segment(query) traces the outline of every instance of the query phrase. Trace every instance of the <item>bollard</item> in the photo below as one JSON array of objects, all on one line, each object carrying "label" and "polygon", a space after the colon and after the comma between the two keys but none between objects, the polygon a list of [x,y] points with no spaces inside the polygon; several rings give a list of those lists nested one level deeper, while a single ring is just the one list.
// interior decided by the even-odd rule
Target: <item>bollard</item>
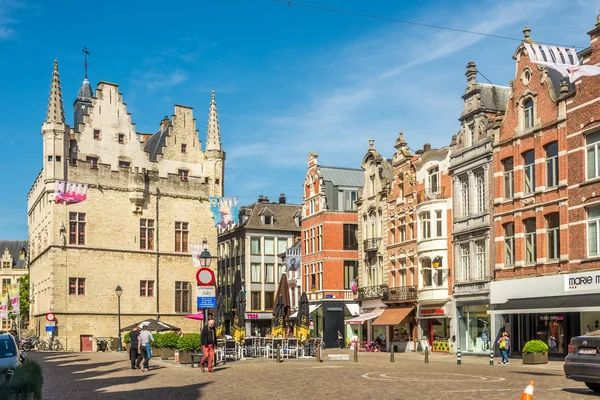
[{"label": "bollard", "polygon": [[424,350],[425,362],[426,364],[429,363],[429,346],[427,345]]},{"label": "bollard", "polygon": [[394,345],[391,346],[390,357],[390,362],[393,363],[395,362],[394,355]]},{"label": "bollard", "polygon": [[321,361],[321,352],[320,345],[317,344],[316,353],[316,359],[317,363],[320,363]]},{"label": "bollard", "polygon": [[358,362],[358,343],[355,343],[354,348],[354,355],[353,360],[354,362]]},{"label": "bollard", "polygon": [[276,350],[276,362],[279,363],[281,362],[280,345],[281,344],[277,343]]},{"label": "bollard", "polygon": [[461,365],[461,357],[460,346],[457,350],[457,365]]},{"label": "bollard", "polygon": [[494,354],[493,347],[490,351],[490,358],[489,365],[492,366],[494,365]]}]

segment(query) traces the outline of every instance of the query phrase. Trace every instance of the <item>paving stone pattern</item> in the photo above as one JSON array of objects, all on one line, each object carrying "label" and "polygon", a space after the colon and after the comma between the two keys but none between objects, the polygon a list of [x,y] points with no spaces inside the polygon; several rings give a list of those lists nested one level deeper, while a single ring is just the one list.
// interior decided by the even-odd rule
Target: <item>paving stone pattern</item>
[{"label": "paving stone pattern", "polygon": [[259,399],[368,399],[453,400],[474,399],[499,400],[518,399],[531,379],[535,381],[534,399],[587,399],[595,397],[583,384],[565,379],[560,361],[540,366],[524,366],[520,360],[513,360],[510,366],[495,365],[490,367],[488,357],[462,357],[462,365],[456,365],[456,357],[432,353],[429,364],[424,364],[422,354],[395,354],[395,363],[389,363],[389,353],[359,353],[359,362],[347,361],[328,361],[327,354],[351,354],[346,350],[331,350],[323,354],[323,362],[318,363],[314,360],[285,360],[278,364],[273,360],[258,359],[229,362],[217,368],[215,373],[202,372],[199,368],[178,365],[171,361],[151,360],[151,371],[131,370],[126,355],[122,353],[29,353],[30,357],[41,362],[44,369],[44,399],[101,399],[105,400],[138,398],[143,399]]}]

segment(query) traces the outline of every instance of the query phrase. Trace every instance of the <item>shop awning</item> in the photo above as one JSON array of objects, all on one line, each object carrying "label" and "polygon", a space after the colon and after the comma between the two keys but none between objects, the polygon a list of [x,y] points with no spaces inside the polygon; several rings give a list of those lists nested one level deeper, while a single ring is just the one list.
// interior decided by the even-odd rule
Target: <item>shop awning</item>
[{"label": "shop awning", "polygon": [[377,310],[372,312],[366,313],[354,318],[346,320],[345,321],[346,324],[361,324],[365,321],[373,319],[379,317],[383,312],[383,310]]},{"label": "shop awning", "polygon": [[496,304],[494,310],[488,310],[488,314],[521,314],[575,312],[574,311],[580,312],[591,311],[596,312],[600,311],[600,296],[589,294],[590,295],[559,296],[532,298],[509,299],[506,303]]},{"label": "shop awning", "polygon": [[349,312],[352,316],[358,316],[360,313],[360,307],[358,304],[346,303],[345,305]]},{"label": "shop awning", "polygon": [[373,320],[372,325],[385,325],[383,326],[392,325],[396,325],[402,322],[414,309],[414,307],[407,307],[403,308],[391,308],[385,309],[381,315],[374,321]]},{"label": "shop awning", "polygon": [[[322,304],[310,304],[309,307],[309,314],[313,313],[314,311],[320,307],[321,307]],[[290,316],[289,318],[297,318],[298,313],[297,311],[291,315]]]}]

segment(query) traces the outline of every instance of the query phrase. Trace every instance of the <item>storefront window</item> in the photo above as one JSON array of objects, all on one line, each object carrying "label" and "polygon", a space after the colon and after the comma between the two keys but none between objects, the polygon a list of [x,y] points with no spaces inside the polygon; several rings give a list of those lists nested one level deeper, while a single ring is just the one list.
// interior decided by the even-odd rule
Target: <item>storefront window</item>
[{"label": "storefront window", "polygon": [[460,316],[459,323],[460,347],[468,352],[489,352],[491,344],[490,329],[490,317],[487,313],[487,307],[483,305],[458,307],[458,312]]},{"label": "storefront window", "polygon": [[549,346],[549,353],[564,353],[564,315],[547,315],[537,315],[537,326],[536,339],[543,341]]}]

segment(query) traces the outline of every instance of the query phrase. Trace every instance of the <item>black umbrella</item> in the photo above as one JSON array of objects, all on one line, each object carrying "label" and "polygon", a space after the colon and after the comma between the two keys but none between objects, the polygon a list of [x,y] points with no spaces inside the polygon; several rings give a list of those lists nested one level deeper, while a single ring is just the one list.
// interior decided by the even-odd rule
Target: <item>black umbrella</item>
[{"label": "black umbrella", "polygon": [[133,330],[137,326],[141,327],[146,325],[148,331],[153,331],[157,332],[173,330],[171,331],[178,331],[181,329],[175,326],[153,319],[147,319],[137,323],[133,324],[129,326],[122,328],[121,331],[129,331]]},{"label": "black umbrella", "polygon": [[215,315],[214,315],[216,332],[217,338],[223,335],[225,324],[224,318],[225,316],[224,303],[223,294],[219,294],[216,304]]},{"label": "black umbrella", "polygon": [[289,321],[290,311],[290,298],[288,282],[286,274],[282,274],[280,280],[279,285],[277,291],[275,295],[278,301],[280,296],[282,297],[283,307],[283,319],[284,325]]},{"label": "black umbrella", "polygon": [[236,309],[236,305],[237,297],[238,293],[242,290],[242,282],[241,273],[238,269],[235,273],[233,284],[230,288],[231,292],[230,293],[230,307],[233,313]]},{"label": "black umbrella", "polygon": [[283,337],[285,336],[285,328],[284,324],[285,314],[285,307],[283,297],[280,293],[277,299],[274,312],[273,314],[274,318],[273,322],[272,335],[274,338]]},{"label": "black umbrella", "polygon": [[297,325],[294,334],[298,339],[299,343],[304,343],[310,337],[309,316],[310,312],[309,307],[309,302],[307,296],[305,292],[303,292],[300,298],[300,302],[297,317]]},{"label": "black umbrella", "polygon": [[246,335],[245,326],[245,315],[246,303],[244,291],[240,290],[237,295],[235,303],[235,310],[232,329],[232,335],[238,342],[242,343],[245,339]]}]

